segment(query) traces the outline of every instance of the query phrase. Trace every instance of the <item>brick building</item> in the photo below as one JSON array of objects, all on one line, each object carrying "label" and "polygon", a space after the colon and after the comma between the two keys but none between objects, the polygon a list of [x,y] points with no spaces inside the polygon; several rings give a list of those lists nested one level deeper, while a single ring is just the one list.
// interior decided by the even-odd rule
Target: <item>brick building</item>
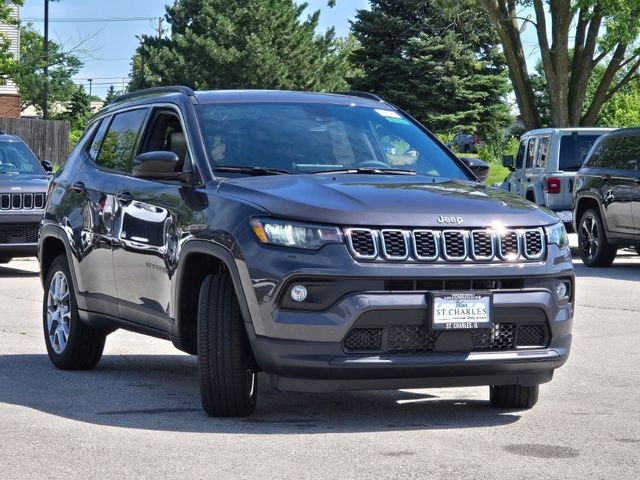
[{"label": "brick building", "polygon": [[[10,79],[6,79],[4,84],[0,85],[0,117],[20,117],[21,112],[20,103],[20,97],[16,84]],[[17,59],[19,56],[19,51],[20,39],[19,30],[16,25],[9,25],[0,23],[0,32],[4,34],[11,42],[10,50]],[[11,3],[12,15],[16,20],[19,18],[19,7]]]}]

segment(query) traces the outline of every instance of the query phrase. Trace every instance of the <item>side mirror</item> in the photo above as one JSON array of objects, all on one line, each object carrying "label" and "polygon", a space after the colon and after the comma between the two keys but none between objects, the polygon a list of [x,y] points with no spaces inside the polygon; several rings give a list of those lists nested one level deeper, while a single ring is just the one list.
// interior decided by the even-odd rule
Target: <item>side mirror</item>
[{"label": "side mirror", "polygon": [[489,174],[489,165],[485,162],[479,159],[470,157],[461,157],[461,159],[474,174],[480,182],[484,182],[487,178]]},{"label": "side mirror", "polygon": [[180,171],[180,161],[178,156],[172,151],[153,151],[140,154],[134,159],[132,173],[134,177],[141,178],[163,180],[187,180],[186,175]]},{"label": "side mirror", "polygon": [[46,160],[42,160],[40,163],[47,173],[53,173],[53,165],[50,161]]},{"label": "side mirror", "polygon": [[512,170],[514,169],[514,156],[512,155],[504,155],[502,159],[502,165]]}]

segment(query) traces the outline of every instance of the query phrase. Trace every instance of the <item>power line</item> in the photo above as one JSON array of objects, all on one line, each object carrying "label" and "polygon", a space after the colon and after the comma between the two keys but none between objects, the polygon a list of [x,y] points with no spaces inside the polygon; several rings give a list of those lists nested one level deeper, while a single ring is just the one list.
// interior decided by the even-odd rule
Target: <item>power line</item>
[{"label": "power line", "polygon": [[[70,18],[62,17],[60,18],[50,18],[48,22],[65,23],[86,23],[109,22],[131,22],[157,20],[157,17],[86,17]],[[21,20],[33,22],[44,22],[44,18],[32,17],[23,17]]]}]

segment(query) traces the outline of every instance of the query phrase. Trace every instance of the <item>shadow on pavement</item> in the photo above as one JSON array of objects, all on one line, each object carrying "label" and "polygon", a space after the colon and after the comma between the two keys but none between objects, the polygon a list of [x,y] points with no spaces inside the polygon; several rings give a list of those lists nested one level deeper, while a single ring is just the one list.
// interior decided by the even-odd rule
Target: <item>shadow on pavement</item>
[{"label": "shadow on pavement", "polygon": [[457,429],[500,426],[518,421],[519,415],[510,411],[493,409],[487,401],[438,399],[437,390],[431,390],[435,395],[405,391],[338,392],[329,394],[277,392],[271,389],[265,375],[261,380],[259,405],[252,417],[240,419],[219,419],[206,417],[200,406],[196,358],[184,355],[105,355],[96,369],[86,372],[60,371],[51,365],[46,355],[0,355],[0,402],[36,409],[45,413],[78,421],[125,428],[187,432],[257,434],[281,434],[384,431],[422,429]]},{"label": "shadow on pavement", "polygon": [[600,278],[618,280],[640,280],[640,262],[638,256],[623,255],[619,255],[610,267],[597,268],[587,267],[578,259],[573,261],[576,277],[587,278]]},{"label": "shadow on pavement", "polygon": [[0,278],[5,278],[28,277],[35,277],[39,275],[39,271],[35,271],[18,268],[13,267],[9,267],[6,265],[0,265]]}]

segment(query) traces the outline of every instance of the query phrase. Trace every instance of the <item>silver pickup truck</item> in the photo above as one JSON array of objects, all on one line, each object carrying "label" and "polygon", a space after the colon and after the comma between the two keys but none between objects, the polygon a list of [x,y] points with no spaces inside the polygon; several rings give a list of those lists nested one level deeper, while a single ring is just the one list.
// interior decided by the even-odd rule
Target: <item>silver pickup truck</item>
[{"label": "silver pickup truck", "polygon": [[614,129],[605,128],[550,128],[532,130],[524,134],[521,138],[518,151],[515,159],[510,155],[503,157],[503,165],[512,171],[502,184],[503,189],[522,196],[535,203],[556,212],[565,224],[569,227],[572,221],[572,193],[575,174],[579,169],[595,141],[602,135]]}]

